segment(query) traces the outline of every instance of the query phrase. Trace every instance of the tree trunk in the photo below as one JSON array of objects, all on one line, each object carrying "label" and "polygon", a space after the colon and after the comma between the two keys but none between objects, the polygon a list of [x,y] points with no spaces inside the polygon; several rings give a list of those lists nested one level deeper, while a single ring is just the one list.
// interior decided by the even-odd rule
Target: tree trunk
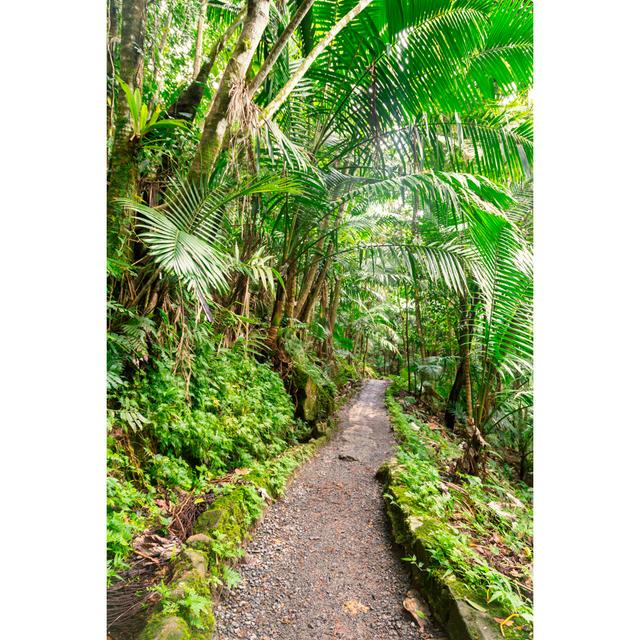
[{"label": "tree trunk", "polygon": [[453,431],[455,424],[455,415],[454,410],[462,389],[464,382],[464,366],[461,358],[457,367],[456,374],[453,385],[450,391],[447,401],[444,417],[445,425],[449,430]]},{"label": "tree trunk", "polygon": [[303,61],[280,91],[274,100],[265,108],[262,118],[266,120],[272,117],[278,110],[293,90],[304,76],[313,63],[323,52],[340,32],[349,22],[363,11],[373,0],[360,0],[356,6],[354,7],[329,30]]},{"label": "tree trunk", "polygon": [[411,393],[411,386],[410,363],[410,358],[409,335],[409,315],[408,298],[408,294],[405,286],[405,352],[406,356],[407,376],[407,389],[408,393]]},{"label": "tree trunk", "polygon": [[246,73],[268,22],[270,0],[248,0],[247,13],[241,34],[223,74],[210,111],[207,116],[202,134],[189,174],[190,179],[195,180],[207,179],[222,149],[228,130],[236,125],[235,121],[229,121],[229,107],[233,92],[245,91],[244,84]]},{"label": "tree trunk", "polygon": [[[466,447],[463,455],[458,464],[458,470],[467,474],[479,475],[484,473],[485,459],[486,443],[475,423],[474,418],[474,409],[470,365],[471,355],[472,335],[471,331],[467,331],[463,341],[462,340],[463,349],[461,355],[463,365],[466,400],[466,435],[467,433]],[[472,301],[471,310],[476,303]]]},{"label": "tree trunk", "polygon": [[195,80],[198,76],[201,67],[202,57],[203,36],[208,0],[202,0],[198,20],[196,41],[195,45],[194,66],[193,64],[192,80]]},{"label": "tree trunk", "polygon": [[161,36],[160,42],[155,54],[154,61],[154,83],[155,87],[150,106],[150,111],[158,103],[160,95],[164,86],[164,76],[161,65],[163,53],[166,46],[172,20],[172,2],[170,1],[168,5],[168,11],[167,20]]},{"label": "tree trunk", "polygon": [[331,296],[331,300],[328,317],[328,325],[327,329],[328,333],[327,340],[327,355],[331,360],[334,356],[334,351],[333,334],[337,317],[337,312],[340,298],[341,278],[339,275],[336,279]]},{"label": "tree trunk", "polygon": [[204,64],[202,64],[196,77],[180,94],[176,100],[168,109],[168,114],[172,117],[179,117],[188,121],[192,121],[201,102],[206,84],[214,64],[220,52],[224,50],[229,41],[241,22],[244,14],[241,13],[215,43],[212,47]]},{"label": "tree trunk", "polygon": [[471,298],[468,305],[465,297],[460,297],[460,331],[458,337],[460,360],[457,367],[455,379],[447,400],[444,419],[445,425],[448,429],[453,430],[455,423],[455,417],[454,410],[465,382],[465,360],[464,355],[468,338],[473,332],[475,320],[475,305],[477,302],[477,297],[474,293]]},{"label": "tree trunk", "polygon": [[362,363],[362,376],[364,377],[365,372],[366,368],[366,362],[368,353],[369,339],[368,335],[367,334],[365,341],[364,351]]},{"label": "tree trunk", "polygon": [[[129,242],[134,226],[134,216],[132,211],[116,204],[115,199],[135,196],[138,182],[138,165],[137,161],[138,145],[137,141],[131,139],[133,131],[126,97],[123,91],[119,89],[115,106],[115,126],[113,147],[110,162],[107,194],[108,256],[121,255],[128,259],[130,251]],[[122,0],[122,29],[120,55],[120,78],[132,88],[140,88],[142,80],[142,52],[144,47],[146,0]]]},{"label": "tree trunk", "polygon": [[276,289],[276,294],[271,319],[270,326],[267,333],[267,344],[269,348],[274,349],[276,345],[278,329],[279,329],[282,318],[284,305],[285,291],[280,282],[278,282]]},{"label": "tree trunk", "polygon": [[107,107],[107,137],[110,138],[113,127],[113,111],[116,93],[115,66],[115,45],[118,38],[119,27],[118,22],[119,17],[117,0],[109,0],[108,13],[107,67],[107,90],[108,94]]},{"label": "tree trunk", "polygon": [[297,259],[293,258],[287,269],[286,281],[286,295],[284,313],[287,318],[287,322],[291,324],[294,315],[296,286],[297,278]]},{"label": "tree trunk", "polygon": [[254,78],[247,84],[248,98],[252,98],[261,86],[274,65],[285,46],[293,34],[295,30],[302,21],[316,0],[302,0],[295,14],[272,48],[262,66]]},{"label": "tree trunk", "polygon": [[423,327],[421,315],[420,300],[419,289],[416,284],[414,287],[414,298],[415,308],[416,326],[416,330],[418,334],[419,340],[419,346],[420,356],[423,361],[426,357],[426,352],[424,340]]},{"label": "tree trunk", "polygon": [[[302,316],[303,309],[314,284],[319,266],[319,261],[313,258],[308,266],[302,283],[300,289],[296,306],[296,317],[300,319]],[[324,238],[323,236],[327,226],[327,221],[326,218],[320,228],[320,232],[321,238],[318,242],[316,250],[317,252],[321,252],[324,245]]]}]

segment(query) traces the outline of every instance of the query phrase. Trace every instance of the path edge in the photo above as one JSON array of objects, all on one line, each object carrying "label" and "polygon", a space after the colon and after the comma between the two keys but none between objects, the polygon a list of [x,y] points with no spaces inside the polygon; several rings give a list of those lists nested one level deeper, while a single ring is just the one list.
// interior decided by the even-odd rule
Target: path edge
[{"label": "path edge", "polygon": [[[471,606],[461,593],[461,589],[453,576],[446,579],[434,573],[419,569],[417,564],[427,567],[434,564],[433,558],[424,543],[416,534],[411,522],[411,514],[403,508],[401,492],[402,483],[397,477],[400,466],[395,457],[391,457],[379,469],[376,476],[383,486],[383,497],[393,538],[408,556],[413,556],[417,562],[411,564],[411,573],[413,582],[428,604],[434,616],[448,636],[450,640],[503,640],[499,627],[490,615]],[[397,434],[393,418],[390,413],[389,420],[393,433]]]},{"label": "path edge", "polygon": [[[262,472],[253,471],[232,484],[198,517],[194,525],[194,534],[186,540],[182,549],[170,562],[169,571],[171,578],[161,601],[154,605],[137,639],[142,640],[209,640],[216,627],[213,609],[222,591],[219,576],[225,566],[229,568],[236,564],[228,561],[221,562],[216,549],[222,532],[226,541],[243,548],[249,540],[271,504],[283,496],[299,469],[336,435],[340,422],[340,414],[362,389],[362,384],[359,380],[337,399],[336,406],[320,436],[290,448],[264,465]],[[194,620],[181,604],[186,596],[211,600],[211,610],[204,611],[194,624]],[[286,475],[284,483],[274,484],[274,478],[281,478]]]}]

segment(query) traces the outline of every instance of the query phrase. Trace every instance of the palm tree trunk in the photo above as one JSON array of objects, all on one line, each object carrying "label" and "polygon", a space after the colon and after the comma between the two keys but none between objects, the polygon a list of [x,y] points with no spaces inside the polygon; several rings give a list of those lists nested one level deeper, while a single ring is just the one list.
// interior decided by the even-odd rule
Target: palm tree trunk
[{"label": "palm tree trunk", "polygon": [[155,53],[154,62],[154,82],[155,88],[150,107],[154,107],[158,102],[161,93],[164,86],[164,76],[161,65],[163,53],[166,46],[172,20],[172,2],[169,2],[167,20],[163,30],[159,45]]},{"label": "palm tree trunk", "polygon": [[115,65],[114,61],[115,57],[115,46],[118,36],[118,21],[119,17],[117,0],[109,0],[108,7],[108,24],[107,57],[107,89],[108,93],[107,110],[107,136],[110,137],[113,129],[113,112],[116,93]]},{"label": "palm tree trunk", "polygon": [[454,410],[462,389],[465,384],[465,356],[466,346],[473,331],[475,320],[475,305],[477,301],[477,297],[474,293],[468,303],[466,297],[460,297],[460,331],[458,337],[460,358],[456,372],[455,379],[447,400],[444,418],[445,425],[448,429],[453,430],[455,423],[455,417]]},{"label": "palm tree trunk", "polygon": [[315,0],[303,0],[289,23],[269,53],[261,68],[256,75],[247,86],[248,97],[252,98],[260,87],[273,67],[279,56],[296,29],[309,11]]},{"label": "palm tree trunk", "polygon": [[414,288],[415,316],[416,318],[416,330],[418,334],[419,340],[419,344],[420,356],[423,361],[426,357],[426,352],[421,314],[420,301],[419,289],[416,285]]},{"label": "palm tree trunk", "polygon": [[327,329],[328,333],[327,340],[327,355],[331,360],[334,356],[334,351],[333,334],[337,317],[337,312],[340,298],[341,282],[341,278],[339,275],[336,279],[331,296],[331,300],[328,317],[328,324]]},{"label": "palm tree trunk", "polygon": [[270,325],[267,334],[267,344],[269,348],[274,349],[276,344],[278,330],[282,319],[284,306],[285,291],[280,282],[277,283],[276,292]]},{"label": "palm tree trunk", "polygon": [[410,363],[409,331],[409,318],[408,293],[405,285],[405,288],[405,347],[406,360],[407,372],[407,389],[408,393],[411,393],[411,386]]},{"label": "palm tree trunk", "polygon": [[461,355],[463,364],[466,400],[466,431],[467,435],[465,451],[458,464],[458,470],[467,474],[479,475],[484,472],[485,460],[485,453],[487,444],[475,423],[474,416],[474,408],[470,367],[472,336],[471,332],[467,331],[467,335],[463,341],[463,349]]},{"label": "palm tree trunk", "polygon": [[366,368],[366,362],[368,353],[369,339],[367,334],[365,341],[364,351],[362,363],[362,374],[364,378],[364,376]]},{"label": "palm tree trunk", "polygon": [[450,430],[453,431],[455,424],[455,416],[454,409],[460,395],[464,382],[464,366],[461,359],[457,367],[456,374],[453,385],[448,396],[444,417],[445,426]]},{"label": "palm tree trunk", "polygon": [[247,12],[242,31],[229,61],[224,71],[210,111],[207,116],[202,134],[189,174],[190,179],[200,179],[208,177],[221,150],[227,133],[236,123],[229,120],[229,106],[231,102],[232,92],[245,91],[244,84],[247,71],[268,22],[270,0],[248,0]]}]

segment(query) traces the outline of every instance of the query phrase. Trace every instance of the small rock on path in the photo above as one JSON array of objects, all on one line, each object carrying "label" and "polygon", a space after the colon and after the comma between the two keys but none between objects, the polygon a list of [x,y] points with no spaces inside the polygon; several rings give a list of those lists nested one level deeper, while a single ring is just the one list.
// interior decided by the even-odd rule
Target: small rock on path
[{"label": "small rock on path", "polygon": [[402,604],[411,583],[391,538],[384,510],[381,487],[375,477],[376,470],[392,453],[394,442],[383,400],[386,382],[372,380],[365,382],[359,395],[340,411],[339,430],[328,444],[321,448],[316,456],[299,470],[283,498],[269,509],[246,550],[246,555],[239,567],[244,579],[233,591],[225,591],[215,610],[217,625],[214,640],[384,640],[400,638],[408,640],[445,638],[428,620],[422,632]]}]

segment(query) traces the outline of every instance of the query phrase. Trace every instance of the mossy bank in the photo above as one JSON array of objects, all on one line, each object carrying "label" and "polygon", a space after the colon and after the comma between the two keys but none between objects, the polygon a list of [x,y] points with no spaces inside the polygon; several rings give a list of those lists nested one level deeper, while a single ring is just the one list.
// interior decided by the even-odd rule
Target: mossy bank
[{"label": "mossy bank", "polygon": [[[393,386],[387,390],[387,404],[399,443],[396,456],[381,467],[378,474],[384,485],[384,497],[395,540],[403,547],[415,582],[428,602],[432,613],[452,640],[495,640],[502,638],[532,638],[532,605],[529,591],[515,578],[516,572],[499,571],[501,558],[521,549],[530,549],[530,506],[525,503],[522,493],[517,497],[518,488],[510,485],[505,478],[481,479],[469,476],[457,477],[450,473],[450,464],[460,456],[459,446],[435,423],[426,424],[415,417],[405,414],[396,400]],[[506,501],[499,504],[498,494]],[[486,538],[495,544],[485,543]]]}]

